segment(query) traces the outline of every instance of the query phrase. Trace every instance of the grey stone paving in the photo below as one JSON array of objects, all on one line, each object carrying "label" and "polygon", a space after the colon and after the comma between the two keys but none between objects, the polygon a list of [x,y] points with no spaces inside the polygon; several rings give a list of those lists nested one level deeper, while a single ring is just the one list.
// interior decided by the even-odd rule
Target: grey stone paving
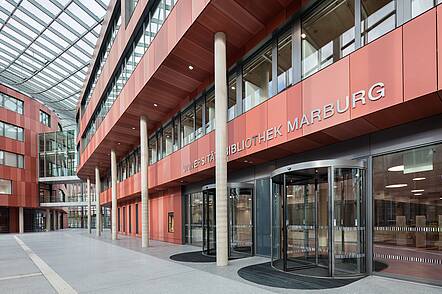
[{"label": "grey stone paving", "polygon": [[[24,234],[19,236],[22,241],[79,293],[202,293],[206,294],[211,293],[329,293],[398,293],[403,294],[414,293],[442,293],[442,288],[421,284],[373,276],[365,278],[342,288],[318,291],[314,290],[305,291],[280,289],[261,286],[243,280],[236,273],[238,269],[251,264],[264,262],[269,260],[262,257],[253,257],[232,261],[228,267],[219,268],[211,263],[202,264],[173,262],[168,257],[174,253],[199,250],[195,246],[175,245],[154,241],[148,249],[141,249],[139,239],[123,237],[116,241],[111,241],[109,232],[105,232],[99,240],[94,235],[90,236],[85,230],[66,230],[57,232]],[[33,273],[39,271],[15,241],[13,235],[0,235],[0,278]],[[5,280],[0,280],[0,293],[53,293],[54,291],[43,275]]]}]

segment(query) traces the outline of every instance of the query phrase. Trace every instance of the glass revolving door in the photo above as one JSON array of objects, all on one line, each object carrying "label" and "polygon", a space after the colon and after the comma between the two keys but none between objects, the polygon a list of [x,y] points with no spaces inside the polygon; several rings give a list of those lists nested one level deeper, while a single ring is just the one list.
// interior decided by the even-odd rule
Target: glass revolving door
[{"label": "glass revolving door", "polygon": [[359,275],[365,273],[365,172],[364,165],[360,162],[332,160],[333,161],[318,161],[293,165],[278,169],[272,175],[272,267],[285,271],[292,271],[299,274],[324,277],[333,277]]},{"label": "glass revolving door", "polygon": [[[227,188],[228,194],[226,197],[228,197],[228,230],[229,256],[236,257],[253,254],[253,190],[254,186],[250,184],[240,183],[229,183]],[[203,253],[209,255],[216,255],[216,192],[215,185],[208,185],[203,187]]]}]

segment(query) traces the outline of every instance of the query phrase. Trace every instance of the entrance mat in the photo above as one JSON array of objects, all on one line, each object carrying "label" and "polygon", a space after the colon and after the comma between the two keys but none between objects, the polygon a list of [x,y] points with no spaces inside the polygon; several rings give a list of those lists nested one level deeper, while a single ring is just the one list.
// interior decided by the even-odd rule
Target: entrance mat
[{"label": "entrance mat", "polygon": [[245,267],[238,270],[238,275],[244,279],[257,284],[273,287],[289,289],[302,289],[306,290],[321,289],[327,289],[341,287],[347,285],[360,279],[360,278],[345,279],[339,278],[340,279],[326,278],[318,278],[305,276],[301,276],[277,270],[272,267],[270,262],[265,262],[267,263],[258,264]]},{"label": "entrance mat", "polygon": [[[193,252],[189,252],[176,254],[169,257],[172,260],[182,262],[207,263],[214,262],[216,262],[216,258],[215,256],[211,256],[205,255],[200,251],[195,251]],[[248,256],[236,256],[234,257],[229,257],[229,260],[233,260],[243,258]]]}]

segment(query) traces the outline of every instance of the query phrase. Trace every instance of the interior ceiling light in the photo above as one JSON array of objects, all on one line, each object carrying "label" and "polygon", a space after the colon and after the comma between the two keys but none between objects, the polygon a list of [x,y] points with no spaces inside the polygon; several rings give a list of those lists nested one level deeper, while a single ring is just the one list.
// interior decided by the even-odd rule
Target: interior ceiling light
[{"label": "interior ceiling light", "polygon": [[399,166],[395,166],[388,168],[388,171],[393,172],[404,171],[404,165],[397,165]]},{"label": "interior ceiling light", "polygon": [[414,196],[420,196],[424,194],[421,193],[415,193]]},{"label": "interior ceiling light", "polygon": [[419,181],[427,179],[424,177],[418,177],[411,179],[414,181]]},{"label": "interior ceiling light", "polygon": [[234,90],[236,89],[235,86],[232,86],[231,89]]},{"label": "interior ceiling light", "polygon": [[133,127],[132,126],[132,130],[135,130],[137,128]]},{"label": "interior ceiling light", "polygon": [[385,186],[385,188],[400,188],[408,186],[407,184],[393,184]]},{"label": "interior ceiling light", "polygon": [[154,107],[158,107],[158,104],[154,103],[153,105]]},{"label": "interior ceiling light", "polygon": [[188,68],[189,70],[193,70],[195,68],[191,65],[189,65]]},{"label": "interior ceiling light", "polygon": [[302,33],[301,36],[302,39],[305,39],[306,38],[306,34],[304,33]]},{"label": "interior ceiling light", "polygon": [[412,193],[417,193],[424,192],[424,189],[414,189],[416,190],[411,190]]}]

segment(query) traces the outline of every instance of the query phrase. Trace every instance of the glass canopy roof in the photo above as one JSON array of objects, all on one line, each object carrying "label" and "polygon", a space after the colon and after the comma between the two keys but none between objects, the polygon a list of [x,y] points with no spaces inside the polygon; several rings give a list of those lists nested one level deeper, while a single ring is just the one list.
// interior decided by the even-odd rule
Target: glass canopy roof
[{"label": "glass canopy roof", "polygon": [[42,102],[57,113],[64,128],[72,129],[75,125],[76,106],[100,31],[102,22],[110,0],[0,0],[0,82],[26,94]]}]

